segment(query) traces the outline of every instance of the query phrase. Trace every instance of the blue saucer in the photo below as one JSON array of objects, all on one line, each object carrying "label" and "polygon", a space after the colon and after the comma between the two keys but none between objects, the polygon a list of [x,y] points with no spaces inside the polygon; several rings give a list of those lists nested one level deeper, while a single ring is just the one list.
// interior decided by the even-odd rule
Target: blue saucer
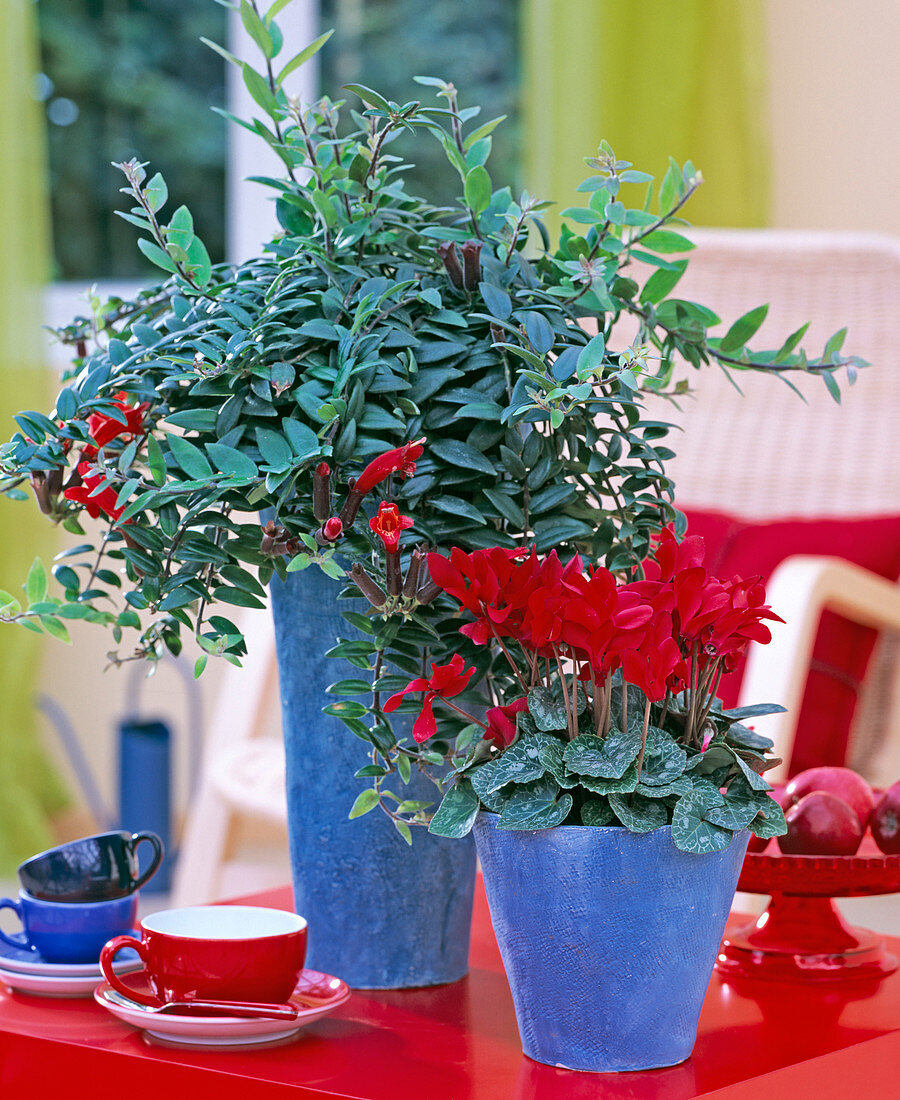
[{"label": "blue saucer", "polygon": [[[98,959],[96,963],[53,963],[45,961],[37,951],[24,948],[17,948],[0,941],[0,971],[28,974],[63,977],[102,977]],[[134,969],[141,959],[133,949],[124,949],[117,954],[114,964],[115,971]],[[131,934],[140,939],[140,932],[134,929]]]}]

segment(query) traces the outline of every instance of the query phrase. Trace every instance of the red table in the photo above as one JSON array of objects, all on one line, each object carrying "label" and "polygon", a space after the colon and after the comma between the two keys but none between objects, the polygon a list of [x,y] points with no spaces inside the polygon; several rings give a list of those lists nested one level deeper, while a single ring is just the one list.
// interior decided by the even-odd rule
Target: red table
[{"label": "red table", "polygon": [[[667,1070],[616,1075],[580,1074],[539,1065],[521,1055],[512,1004],[480,882],[476,892],[470,977],[450,986],[402,992],[358,992],[334,1014],[304,1029],[295,1043],[266,1050],[199,1052],[150,1046],[133,1030],[112,1018],[92,1001],[54,1001],[0,992],[0,1094],[74,1100],[122,1096],[130,1100],[301,1098],[354,1098],[358,1100],[532,1100],[685,1100],[703,1097],[719,1100],[841,1100],[895,1096],[900,1088],[900,971],[875,985],[805,986],[758,982],[735,988],[714,975],[705,1004],[693,1058]],[[288,908],[291,894],[285,889],[242,900]],[[890,949],[900,953],[900,941],[892,940]]]}]

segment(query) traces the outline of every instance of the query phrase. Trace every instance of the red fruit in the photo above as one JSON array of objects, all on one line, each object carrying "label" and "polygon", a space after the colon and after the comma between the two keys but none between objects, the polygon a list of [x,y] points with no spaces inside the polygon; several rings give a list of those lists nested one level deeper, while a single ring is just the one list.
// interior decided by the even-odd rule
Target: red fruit
[{"label": "red fruit", "polygon": [[752,835],[749,842],[748,847],[749,852],[759,853],[765,850],[769,843],[770,838]]},{"label": "red fruit", "polygon": [[868,784],[859,774],[848,768],[824,766],[806,770],[792,778],[785,789],[781,804],[786,811],[804,797],[814,791],[825,791],[839,798],[855,811],[861,828],[864,833],[874,805],[874,796]]},{"label": "red fruit", "polygon": [[786,812],[787,833],[777,838],[779,846],[784,854],[821,855],[854,855],[858,850],[864,831],[854,810],[834,794],[818,790],[806,795]]},{"label": "red fruit", "polygon": [[880,850],[887,854],[900,854],[900,780],[885,791],[875,805],[870,821],[871,832]]}]

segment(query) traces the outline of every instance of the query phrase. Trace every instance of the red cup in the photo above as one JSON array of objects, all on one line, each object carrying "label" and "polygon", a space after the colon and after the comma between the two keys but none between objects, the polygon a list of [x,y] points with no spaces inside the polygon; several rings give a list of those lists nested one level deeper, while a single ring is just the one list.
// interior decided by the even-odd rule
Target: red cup
[{"label": "red cup", "polygon": [[[100,965],[105,978],[114,989],[130,1000],[153,1006],[169,1001],[212,1000],[276,1003],[286,1002],[294,991],[305,960],[307,941],[307,921],[294,913],[261,907],[224,905],[190,907],[163,911],[147,916],[140,922],[141,940],[125,935],[110,940],[101,950]],[[111,966],[116,953],[128,947],[136,951],[144,963],[155,996],[144,994],[122,982]]]}]

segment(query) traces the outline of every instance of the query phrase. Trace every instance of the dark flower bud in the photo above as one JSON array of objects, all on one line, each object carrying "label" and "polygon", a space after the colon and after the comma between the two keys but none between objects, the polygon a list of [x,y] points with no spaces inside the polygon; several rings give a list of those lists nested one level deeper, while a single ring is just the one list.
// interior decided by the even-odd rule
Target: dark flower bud
[{"label": "dark flower bud", "polygon": [[63,469],[60,467],[53,467],[47,474],[47,486],[51,496],[56,496],[63,490]]},{"label": "dark flower bud", "polygon": [[464,269],[463,282],[465,289],[470,290],[476,289],[482,278],[480,259],[480,254],[483,246],[481,241],[472,239],[462,244],[461,249]]},{"label": "dark flower bud", "polygon": [[50,515],[53,510],[51,500],[51,496],[48,485],[48,479],[46,473],[42,471],[35,471],[30,475],[30,480],[33,491],[40,510],[44,514]]},{"label": "dark flower bud", "polygon": [[313,507],[314,517],[321,522],[328,519],[331,514],[330,483],[330,468],[326,462],[321,462],[316,468],[313,474]]},{"label": "dark flower bud", "polygon": [[424,554],[417,549],[412,552],[407,573],[402,590],[402,595],[407,598],[414,598],[418,589],[421,570],[424,562]]},{"label": "dark flower bud", "polygon": [[359,509],[364,498],[364,494],[358,492],[351,486],[344,504],[339,514],[339,517],[343,524],[344,529],[350,528],[353,524],[358,514]]},{"label": "dark flower bud", "polygon": [[432,602],[443,589],[433,581],[429,580],[426,584],[422,586],[417,594],[417,602],[421,605],[426,605]]},{"label": "dark flower bud", "polygon": [[360,564],[354,563],[351,568],[350,573],[351,578],[365,597],[373,607],[380,609],[384,607],[387,601],[387,595]]},{"label": "dark flower bud", "polygon": [[451,242],[443,242],[437,246],[437,251],[444,265],[453,286],[461,290],[464,285],[463,271],[460,265],[455,244]]}]

